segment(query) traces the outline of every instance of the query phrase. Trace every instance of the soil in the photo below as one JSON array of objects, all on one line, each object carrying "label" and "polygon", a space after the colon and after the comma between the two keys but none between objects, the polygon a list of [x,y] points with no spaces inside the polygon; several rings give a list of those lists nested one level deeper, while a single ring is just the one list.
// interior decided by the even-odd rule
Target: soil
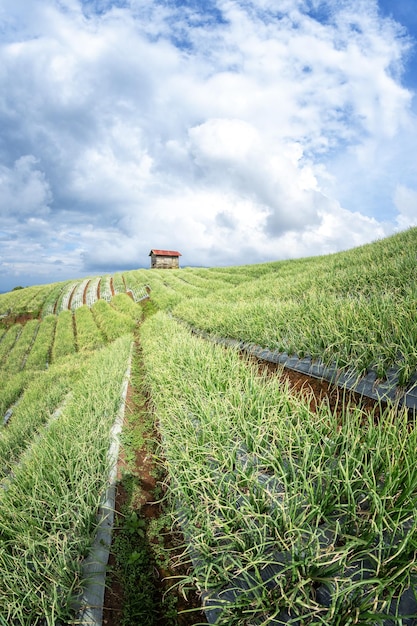
[{"label": "soil", "polygon": [[86,305],[87,303],[87,293],[91,280],[88,280],[88,281],[85,286],[83,293],[83,305]]},{"label": "soil", "polygon": [[72,302],[77,286],[75,286],[72,291],[68,302],[68,310],[71,310],[71,306]]},{"label": "soil", "polygon": [[1,325],[7,327],[11,326],[17,323],[24,325],[29,321],[33,319],[39,319],[39,314],[31,312],[25,312],[27,313],[6,315],[0,319]]},{"label": "soil", "polygon": [[332,412],[336,411],[338,415],[349,405],[352,407],[360,407],[366,411],[374,411],[375,417],[379,415],[380,406],[374,399],[361,395],[351,391],[343,390],[336,385],[332,384],[325,380],[316,378],[293,370],[283,368],[281,365],[262,360],[255,357],[250,357],[258,366],[260,372],[265,372],[269,375],[279,376],[284,382],[288,382],[290,390],[296,394],[300,394],[309,400],[310,404],[310,408],[313,412],[317,411],[319,404],[325,400]]},{"label": "soil", "polygon": [[[116,491],[116,499],[115,506],[116,514],[121,512],[124,506],[129,503],[129,497],[123,485],[122,478],[123,470],[138,476],[141,490],[140,500],[135,499],[135,510],[140,510],[140,517],[146,520],[159,518],[163,511],[157,497],[157,492],[160,487],[159,483],[155,476],[157,469],[155,459],[146,445],[136,451],[134,466],[127,464],[122,451],[119,458]],[[114,555],[110,552],[109,565],[109,573],[106,582],[106,588],[103,611],[103,626],[118,626],[122,623],[123,601],[123,589],[115,576],[111,573],[115,563]],[[186,576],[188,572],[184,567],[174,563],[176,548],[183,540],[179,532],[171,528],[171,532],[164,532],[163,539],[164,548],[170,550],[172,554],[170,570],[156,566],[154,580],[157,589],[157,595],[161,598],[172,585],[171,576]],[[177,621],[178,626],[187,626],[206,623],[204,613],[200,610],[201,604],[197,591],[187,592],[187,600],[176,586],[176,603],[178,612]],[[144,406],[136,407],[134,399],[135,395],[131,385],[128,385],[126,401],[126,412],[133,411],[139,416],[143,414]],[[171,626],[173,622],[165,617],[161,608],[157,624],[163,626]],[[191,609],[195,609],[190,613],[181,613]],[[117,535],[117,527],[113,532],[113,536]]]}]

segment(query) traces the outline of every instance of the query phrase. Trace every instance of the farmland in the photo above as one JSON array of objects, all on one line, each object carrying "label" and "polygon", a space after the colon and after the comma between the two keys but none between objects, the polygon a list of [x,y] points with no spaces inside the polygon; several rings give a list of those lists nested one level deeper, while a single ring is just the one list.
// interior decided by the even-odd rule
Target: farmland
[{"label": "farmland", "polygon": [[[76,624],[85,580],[83,564],[94,539],[97,514],[108,480],[110,431],[120,406],[122,383],[130,360],[141,363],[141,378],[159,435],[158,455],[164,470],[163,489],[173,522],[184,538],[183,561],[191,566],[182,584],[198,588],[209,623],[242,626],[256,624],[417,625],[417,433],[414,414],[399,400],[412,391],[417,379],[416,272],[417,228],[381,241],[334,255],[238,267],[140,270],[21,289],[0,296],[0,408],[4,421],[0,431],[0,590],[0,623],[17,625]],[[371,407],[348,395],[335,409],[325,397],[314,403],[307,386],[301,394],[292,390],[279,367],[274,375],[267,374],[244,350],[254,345],[271,353],[354,373],[358,381],[367,376],[380,385],[394,380],[396,400]],[[153,311],[141,308],[149,294]]]}]

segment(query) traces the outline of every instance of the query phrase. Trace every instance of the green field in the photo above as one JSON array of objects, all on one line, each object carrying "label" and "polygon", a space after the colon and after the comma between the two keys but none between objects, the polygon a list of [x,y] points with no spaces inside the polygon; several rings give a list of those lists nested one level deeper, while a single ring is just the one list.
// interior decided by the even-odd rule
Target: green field
[{"label": "green field", "polygon": [[[122,383],[131,353],[144,364],[142,376],[160,436],[159,455],[165,471],[166,499],[187,543],[182,558],[191,564],[188,582],[200,589],[210,623],[245,626],[255,624],[407,626],[417,624],[417,417],[395,404],[368,409],[348,401],[336,412],[324,398],[314,410],[309,396],[293,392],[280,376],[268,376],[237,349],[214,342],[223,337],[355,372],[358,378],[372,372],[381,383],[395,370],[401,394],[414,386],[417,372],[417,228],[384,240],[334,255],[238,267],[140,270],[26,288],[0,295],[0,417],[6,417],[0,429],[0,623],[26,625],[77,624],[76,601],[85,585],[82,566],[94,538],[99,504],[106,488],[110,431],[120,405]],[[141,306],[148,285],[152,307]]]}]

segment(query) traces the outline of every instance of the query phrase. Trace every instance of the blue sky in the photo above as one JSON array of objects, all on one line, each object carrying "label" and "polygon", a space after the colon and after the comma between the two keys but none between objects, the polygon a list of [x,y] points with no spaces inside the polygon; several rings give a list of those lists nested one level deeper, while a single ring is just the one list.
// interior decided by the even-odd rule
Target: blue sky
[{"label": "blue sky", "polygon": [[179,249],[184,265],[231,265],[330,253],[372,241],[417,224],[417,18],[413,0],[279,0],[256,0],[175,1],[171,0],[44,0],[35,4],[21,0],[2,0],[0,11],[0,291],[26,285],[147,266],[150,248]]},{"label": "blue sky", "polygon": [[404,74],[403,79],[405,84],[415,89],[417,86],[417,51],[415,47],[417,42],[417,6],[415,0],[379,0],[379,7],[382,15],[395,20],[402,25],[406,32],[413,40],[413,45],[405,60]]}]

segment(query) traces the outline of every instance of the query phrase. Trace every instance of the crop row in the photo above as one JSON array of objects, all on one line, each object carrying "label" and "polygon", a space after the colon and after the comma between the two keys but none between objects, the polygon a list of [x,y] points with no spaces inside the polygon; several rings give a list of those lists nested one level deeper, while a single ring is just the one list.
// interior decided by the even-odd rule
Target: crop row
[{"label": "crop row", "polygon": [[[0,426],[0,568],[0,623],[47,626],[71,620],[83,584],[81,563],[91,543],[98,503],[105,483],[109,429],[114,416],[133,329],[142,311],[135,303],[149,284],[154,303],[162,310],[140,328],[146,379],[162,434],[162,451],[168,472],[168,484],[175,517],[190,544],[186,557],[194,564],[191,573],[202,592],[209,621],[230,626],[283,623],[340,626],[356,623],[389,626],[406,626],[417,613],[417,514],[416,423],[388,408],[376,417],[348,404],[338,415],[323,402],[313,414],[309,398],[294,397],[280,379],[267,379],[236,353],[197,338],[165,312],[208,332],[330,362],[362,371],[374,367],[381,378],[392,364],[399,369],[403,384],[414,377],[417,366],[415,256],[417,228],[384,241],[338,255],[233,268],[171,270],[136,270],[114,275],[20,290],[0,296],[0,314],[9,314],[0,329],[0,418],[7,413],[7,425]],[[11,325],[13,315],[43,310],[42,318]]]},{"label": "crop row", "polygon": [[[301,357],[307,356],[341,368],[355,368],[361,374],[372,368],[383,379],[391,366],[398,370],[400,383],[406,385],[413,377],[417,368],[417,334],[415,324],[415,312],[417,304],[417,290],[415,284],[415,250],[417,243],[417,228],[386,240],[348,252],[319,258],[246,267],[244,274],[236,267],[236,276],[245,276],[242,283],[229,279],[229,273],[214,272],[218,277],[221,273],[224,280],[210,283],[210,289],[184,282],[180,271],[151,275],[152,296],[161,308],[171,310],[173,314],[192,325],[215,335],[230,337]],[[208,277],[210,270],[195,270],[195,275]]]},{"label": "crop row", "polygon": [[19,402],[15,407],[11,418],[6,427],[1,430],[0,447],[0,480],[4,479],[14,466],[23,450],[30,446],[34,435],[47,421],[69,391],[81,367],[81,362],[79,358],[74,358],[51,368],[26,382],[26,386]]},{"label": "crop row", "polygon": [[[0,321],[7,316],[16,316],[30,314],[36,317],[41,313],[42,317],[62,312],[69,309],[73,310],[86,304],[90,307],[100,298],[110,303],[113,294],[131,293],[135,302],[140,300],[146,293],[145,287],[146,281],[143,277],[141,283],[130,274],[129,280],[125,282],[125,274],[98,276],[81,280],[64,282],[18,289],[4,294],[0,294]],[[137,277],[142,274],[147,275],[143,269],[141,273],[136,272]]]},{"label": "crop row", "polygon": [[97,521],[98,507],[106,486],[109,467],[108,455],[110,430],[120,405],[121,384],[126,369],[131,343],[131,335],[126,335],[102,350],[83,356],[75,356],[40,373],[27,389],[15,410],[9,424],[0,431],[0,457],[2,484],[0,491],[0,524],[1,532],[0,555],[0,615],[3,623],[15,626],[55,626],[59,623],[74,623],[75,613],[85,583],[82,565],[92,543]]},{"label": "crop row", "polygon": [[91,279],[88,285],[86,295],[86,304],[90,307],[97,301],[98,297],[98,288],[102,277],[98,276],[92,279]]},{"label": "crop row", "polygon": [[113,288],[114,294],[118,294],[127,292],[126,291],[126,286],[124,280],[123,274],[117,273],[113,275]]},{"label": "crop row", "polygon": [[30,312],[38,313],[41,309],[44,303],[53,291],[59,288],[59,284],[54,283],[46,285],[36,286],[18,289],[4,294],[0,294],[0,315],[5,315],[11,313],[14,315]]},{"label": "crop row", "polygon": [[416,516],[417,472],[414,460],[417,441],[416,423],[388,408],[378,418],[348,404],[340,414],[332,413],[324,401],[313,414],[308,397],[293,396],[280,378],[267,378],[237,353],[196,338],[169,317],[159,312],[140,327],[147,382],[160,426],[174,515],[189,541],[188,557],[194,563],[193,575],[204,596],[209,622],[228,626],[283,623],[340,626],[353,623],[389,625],[415,623],[407,620],[417,613]]},{"label": "crop row", "polygon": [[57,316],[47,316],[42,321],[30,320],[25,325],[17,324],[12,325],[4,334],[0,340],[0,370],[4,376],[14,374],[23,370],[44,369],[51,363],[55,362],[60,358],[78,351],[84,352],[94,350],[126,333],[131,332],[136,322],[141,316],[140,310],[126,294],[119,294],[115,300],[114,306],[102,301],[98,301],[90,308],[86,306],[79,307],[73,312],[68,310],[64,311]]},{"label": "crop row", "polygon": [[38,624],[43,626],[72,621],[83,594],[83,560],[87,555],[94,536],[98,503],[106,483],[108,460],[109,431],[120,396],[120,378],[125,369],[133,329],[141,315],[141,310],[126,293],[113,297],[112,305],[99,300],[90,308],[83,306],[74,311],[66,310],[59,314],[12,325],[0,337],[2,364],[1,374],[0,415],[5,418],[0,430],[0,589],[0,623],[26,626]]},{"label": "crop row", "polygon": [[90,279],[85,279],[79,283],[73,291],[71,298],[71,305],[70,307],[72,311],[84,305],[84,293],[86,289]]}]

